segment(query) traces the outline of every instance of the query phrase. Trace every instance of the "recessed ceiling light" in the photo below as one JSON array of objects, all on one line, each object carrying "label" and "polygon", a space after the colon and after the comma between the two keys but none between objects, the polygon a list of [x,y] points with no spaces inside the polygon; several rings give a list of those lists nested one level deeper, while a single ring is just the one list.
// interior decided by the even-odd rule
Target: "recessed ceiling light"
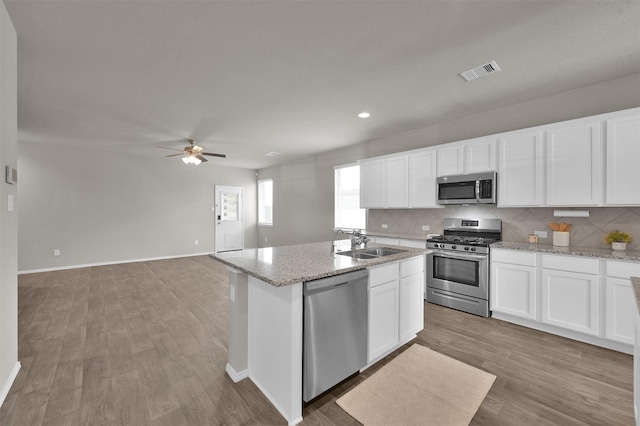
[{"label": "recessed ceiling light", "polygon": [[272,157],[280,155],[282,153],[273,151],[271,152],[270,152],[264,155],[269,156],[271,156]]},{"label": "recessed ceiling light", "polygon": [[358,114],[358,117],[362,118],[366,118],[370,117],[370,114],[367,112],[362,112]]}]

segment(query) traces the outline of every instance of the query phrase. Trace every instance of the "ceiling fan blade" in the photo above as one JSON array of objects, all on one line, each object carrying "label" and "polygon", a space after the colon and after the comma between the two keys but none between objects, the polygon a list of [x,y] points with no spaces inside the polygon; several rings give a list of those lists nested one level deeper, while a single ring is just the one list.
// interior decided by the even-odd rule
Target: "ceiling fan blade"
[{"label": "ceiling fan blade", "polygon": [[172,150],[177,151],[181,151],[182,153],[183,149],[172,148],[160,146],[157,146],[157,148]]},{"label": "ceiling fan blade", "polygon": [[165,156],[165,157],[169,157],[182,156],[183,154],[184,153],[180,153],[176,154],[173,154]]},{"label": "ceiling fan blade", "polygon": [[207,162],[208,160],[200,155],[196,155],[198,156],[194,156],[197,158],[202,162]]},{"label": "ceiling fan blade", "polygon": [[200,155],[216,156],[217,157],[226,158],[226,155],[224,154],[211,153],[205,152],[201,152]]}]

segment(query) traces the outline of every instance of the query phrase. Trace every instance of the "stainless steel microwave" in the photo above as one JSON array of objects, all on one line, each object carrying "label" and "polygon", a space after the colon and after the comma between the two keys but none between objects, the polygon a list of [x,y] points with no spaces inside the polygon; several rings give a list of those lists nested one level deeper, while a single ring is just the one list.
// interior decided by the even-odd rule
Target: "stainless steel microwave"
[{"label": "stainless steel microwave", "polygon": [[481,173],[462,175],[446,176],[437,178],[437,203],[441,205],[485,204],[496,204],[496,172],[487,172]]}]

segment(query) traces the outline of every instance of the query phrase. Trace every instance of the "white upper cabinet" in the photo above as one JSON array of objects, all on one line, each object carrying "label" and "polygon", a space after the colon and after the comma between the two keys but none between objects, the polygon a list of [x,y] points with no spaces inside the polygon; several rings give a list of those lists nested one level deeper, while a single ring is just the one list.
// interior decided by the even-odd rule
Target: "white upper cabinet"
[{"label": "white upper cabinet", "polygon": [[496,170],[495,165],[495,137],[485,137],[481,138],[470,140],[463,143],[464,149],[464,174],[487,172]]},{"label": "white upper cabinet", "polygon": [[462,144],[456,143],[448,144],[438,147],[437,152],[437,176],[446,176],[450,175],[463,174],[464,170],[464,165],[463,158],[464,148]]},{"label": "white upper cabinet", "polygon": [[360,208],[408,208],[409,188],[408,180],[409,174],[409,158],[408,154],[402,154],[386,157],[379,157],[360,161]]},{"label": "white upper cabinet", "polygon": [[385,182],[385,161],[382,159],[369,159],[360,162],[360,208],[385,208],[385,194],[384,190]]},{"label": "white upper cabinet", "polygon": [[443,145],[438,147],[437,152],[437,176],[446,176],[460,174],[467,174],[491,171],[495,171],[495,138],[491,136]]},{"label": "white upper cabinet", "polygon": [[606,166],[606,205],[640,205],[640,112],[636,108],[633,112],[606,121],[606,151],[607,155]]},{"label": "white upper cabinet", "polygon": [[640,107],[615,112],[456,142],[361,161],[361,208],[430,208],[439,207],[436,201],[436,177],[497,171],[497,207],[640,206]]},{"label": "white upper cabinet", "polygon": [[546,205],[553,206],[597,206],[603,204],[603,176],[602,169],[603,161],[601,127],[600,121],[592,118],[588,120],[578,120],[565,124],[549,126],[546,131],[546,165],[547,169],[546,178]]},{"label": "white upper cabinet", "polygon": [[542,135],[542,131],[517,132],[503,135],[498,139],[498,185],[498,207],[522,207],[539,206],[543,205],[544,165]]},{"label": "white upper cabinet", "polygon": [[436,199],[436,149],[425,150],[414,152],[409,155],[409,207],[416,208],[427,208],[438,207]]},{"label": "white upper cabinet", "polygon": [[385,172],[385,190],[386,194],[385,197],[386,201],[385,206],[389,208],[404,208],[408,207],[409,201],[409,185],[408,181],[409,173],[409,155],[400,155],[391,157],[386,159]]}]

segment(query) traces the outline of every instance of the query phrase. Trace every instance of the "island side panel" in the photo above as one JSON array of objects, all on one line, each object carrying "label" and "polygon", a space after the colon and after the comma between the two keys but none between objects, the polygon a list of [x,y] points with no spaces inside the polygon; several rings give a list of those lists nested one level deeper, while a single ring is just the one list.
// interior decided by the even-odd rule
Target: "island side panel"
[{"label": "island side panel", "polygon": [[302,421],[302,361],[303,339],[303,306],[302,283],[276,287],[250,276],[248,284],[248,361],[249,377],[292,426]]},{"label": "island side panel", "polygon": [[228,362],[226,367],[226,371],[235,383],[247,377],[248,377],[248,274],[229,267],[229,322],[228,327],[229,331],[228,344]]}]

